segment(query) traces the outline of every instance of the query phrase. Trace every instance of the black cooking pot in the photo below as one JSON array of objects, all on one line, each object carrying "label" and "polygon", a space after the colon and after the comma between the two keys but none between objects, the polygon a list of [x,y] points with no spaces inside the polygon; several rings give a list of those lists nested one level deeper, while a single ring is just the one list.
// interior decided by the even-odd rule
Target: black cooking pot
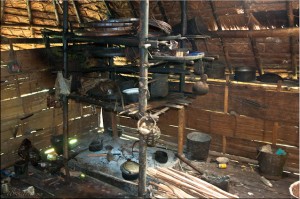
[{"label": "black cooking pot", "polygon": [[160,163],[164,163],[163,164],[167,162],[168,160],[168,154],[166,152],[162,151],[156,151],[155,154],[155,160]]},{"label": "black cooking pot", "polygon": [[120,167],[120,169],[122,173],[122,177],[126,180],[134,180],[138,179],[139,175],[139,164],[135,162],[130,160],[129,158],[127,161],[123,163]]},{"label": "black cooking pot", "polygon": [[256,79],[256,69],[253,67],[243,66],[241,67],[236,67],[235,70],[235,74],[234,79],[238,81],[246,82],[255,81]]}]

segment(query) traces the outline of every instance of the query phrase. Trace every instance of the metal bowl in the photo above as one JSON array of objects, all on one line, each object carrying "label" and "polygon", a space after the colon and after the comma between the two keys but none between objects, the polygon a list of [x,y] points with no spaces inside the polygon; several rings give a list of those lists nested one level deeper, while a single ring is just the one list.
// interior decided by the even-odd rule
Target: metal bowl
[{"label": "metal bowl", "polygon": [[139,98],[139,88],[128,88],[130,89],[126,89],[121,92],[124,94],[124,95],[126,102],[131,103],[133,103],[138,102]]}]

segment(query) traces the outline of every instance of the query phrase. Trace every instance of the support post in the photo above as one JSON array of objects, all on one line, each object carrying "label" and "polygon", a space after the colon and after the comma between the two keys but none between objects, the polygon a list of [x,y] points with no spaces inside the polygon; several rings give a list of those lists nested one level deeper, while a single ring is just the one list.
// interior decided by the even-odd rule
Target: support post
[{"label": "support post", "polygon": [[[68,167],[68,155],[69,157],[68,150],[68,99],[66,95],[63,95],[63,135],[64,141],[63,145],[64,157],[64,165],[67,178],[71,177],[70,176],[70,175]],[[64,71],[63,75],[65,79],[66,78],[68,77],[68,51],[67,53],[68,47],[67,35],[68,31],[68,1],[63,1],[63,55],[64,67]]]},{"label": "support post", "polygon": [[[148,79],[148,53],[145,44],[148,37],[149,12],[149,0],[142,0],[140,4],[140,26],[141,28],[139,40],[140,58],[140,62],[139,97],[139,112],[140,116],[144,116],[146,112],[147,106]],[[140,197],[144,197],[146,193],[146,182],[147,160],[147,148],[146,141],[141,133],[139,136],[139,173],[138,196]]]},{"label": "support post", "polygon": [[183,143],[184,139],[185,123],[185,107],[184,107],[180,109],[178,109],[178,155],[182,155],[183,153]]},{"label": "support post", "polygon": [[[297,79],[298,75],[298,65],[296,59],[296,51],[295,44],[298,43],[296,37],[290,36],[290,44],[291,62],[291,67],[293,78],[293,79]],[[288,19],[289,23],[289,27],[292,28],[294,27],[294,19],[293,6],[291,1],[287,1]]]},{"label": "support post", "polygon": [[117,122],[117,117],[116,112],[112,111],[111,112],[111,123],[113,138],[115,138],[113,139],[118,138]]},{"label": "support post", "polygon": [[[228,93],[229,78],[229,74],[226,74],[226,81],[224,95],[224,113],[228,113],[228,99],[229,91]],[[225,153],[226,153],[226,149],[227,141],[226,136],[223,135],[222,138],[222,152]]]},{"label": "support post", "polygon": [[[185,0],[183,0],[179,3],[181,3],[181,35],[184,36],[186,35],[187,29],[187,1]],[[184,42],[182,39],[180,43],[182,49],[183,47],[184,49]]]}]

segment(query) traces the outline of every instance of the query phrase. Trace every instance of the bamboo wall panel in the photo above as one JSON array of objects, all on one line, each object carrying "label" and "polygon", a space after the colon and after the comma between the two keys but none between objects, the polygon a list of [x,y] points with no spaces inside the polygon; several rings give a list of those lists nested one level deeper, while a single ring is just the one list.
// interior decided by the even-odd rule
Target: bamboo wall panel
[{"label": "bamboo wall panel", "polygon": [[[272,144],[276,148],[280,147],[289,152],[289,154],[286,166],[294,168],[298,168],[299,154],[299,124],[298,120],[299,100],[298,92],[275,91],[275,88],[265,88],[261,86],[257,86],[241,84],[230,84],[229,89],[229,113],[222,112],[224,107],[224,86],[222,82],[219,84],[210,84],[208,95],[200,96],[193,100],[192,104],[186,108],[186,129],[185,136],[192,131],[198,131],[210,134],[212,136],[211,149],[221,152],[224,148],[226,153],[256,159],[258,148],[266,144]],[[177,111],[172,109],[160,116],[158,125],[164,135],[162,138],[177,143]],[[122,125],[129,125],[136,129],[136,121],[128,118],[121,118],[120,120]],[[276,121],[279,127],[274,132],[274,128]],[[223,147],[223,135],[226,140],[226,145]],[[187,85],[186,90],[190,91],[190,85]]]},{"label": "bamboo wall panel", "polygon": [[[44,49],[34,49],[36,50],[16,51],[17,59],[18,63],[23,67],[21,73],[9,73],[6,63],[7,64],[10,60],[8,52],[1,52],[1,80],[6,82],[1,82],[1,168],[12,165],[18,158],[17,151],[22,141],[26,138],[30,139],[34,146],[40,149],[51,146],[50,139],[52,135],[62,134],[62,108],[47,108],[47,99],[48,93],[46,89],[53,88],[56,77],[49,72]],[[71,100],[69,102],[69,127],[71,136],[79,135],[84,131],[88,131],[98,126],[98,115],[91,115],[91,109],[86,109],[83,116],[81,104]],[[31,115],[30,114],[34,115],[24,119],[23,117]]]},{"label": "bamboo wall panel", "polygon": [[20,98],[16,98],[14,99],[3,101],[1,101],[1,121],[7,119],[13,119],[17,117],[20,117],[24,115],[23,105],[22,103],[22,99]]}]

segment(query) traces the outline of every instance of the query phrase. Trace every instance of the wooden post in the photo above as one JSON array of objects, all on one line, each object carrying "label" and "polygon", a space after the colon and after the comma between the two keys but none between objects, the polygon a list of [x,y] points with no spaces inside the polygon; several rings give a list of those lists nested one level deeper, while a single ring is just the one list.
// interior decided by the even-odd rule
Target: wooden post
[{"label": "wooden post", "polygon": [[118,138],[117,123],[117,117],[116,112],[111,112],[111,124],[113,136],[114,140],[116,138]]},{"label": "wooden post", "polygon": [[[274,122],[272,132],[272,145],[274,145],[275,146],[277,141],[278,133],[279,124],[278,122]],[[282,82],[280,79],[277,84],[277,86],[276,91],[279,92],[281,91],[282,87]]]},{"label": "wooden post", "polygon": [[[229,78],[229,74],[226,74],[226,81],[224,95],[224,113],[228,113],[228,99],[229,91],[228,93]],[[227,143],[226,136],[223,135],[222,138],[222,152],[225,153],[226,153],[226,147]]]},{"label": "wooden post", "polygon": [[[290,36],[290,44],[291,62],[291,69],[293,72],[293,78],[297,80],[298,66],[296,59],[296,53],[295,44],[298,43],[296,37]],[[292,28],[294,27],[294,21],[293,6],[291,1],[287,1],[288,18],[289,22],[289,27]]]},{"label": "wooden post", "polygon": [[228,113],[228,90],[229,80],[229,76],[230,75],[226,74],[226,82],[224,96],[224,113]]},{"label": "wooden post", "polygon": [[184,139],[185,123],[185,109],[184,107],[180,109],[178,109],[178,154],[181,155],[183,154],[183,143]]}]

